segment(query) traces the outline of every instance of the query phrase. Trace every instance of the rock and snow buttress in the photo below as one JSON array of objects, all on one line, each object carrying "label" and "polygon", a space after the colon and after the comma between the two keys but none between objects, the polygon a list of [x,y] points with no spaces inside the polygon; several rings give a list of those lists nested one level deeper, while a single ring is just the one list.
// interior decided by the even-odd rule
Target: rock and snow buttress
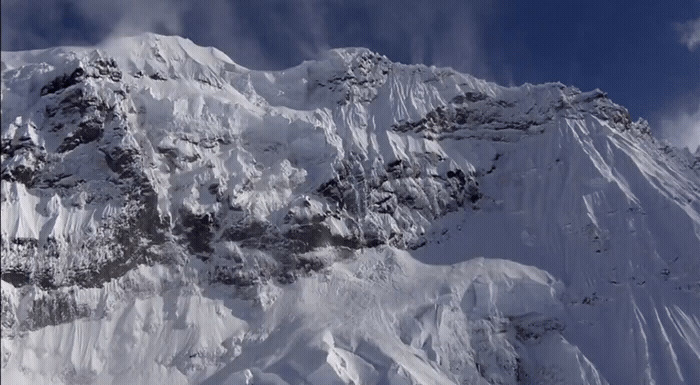
[{"label": "rock and snow buttress", "polygon": [[558,83],[505,88],[449,69],[395,63],[365,48],[337,49],[285,71],[256,71],[239,66],[221,52],[181,38],[147,34],[108,41],[96,47],[70,47],[2,53],[2,323],[2,378],[12,383],[407,384],[700,384],[700,152],[676,149],[654,138],[646,121],[637,121],[600,91],[584,92]]}]

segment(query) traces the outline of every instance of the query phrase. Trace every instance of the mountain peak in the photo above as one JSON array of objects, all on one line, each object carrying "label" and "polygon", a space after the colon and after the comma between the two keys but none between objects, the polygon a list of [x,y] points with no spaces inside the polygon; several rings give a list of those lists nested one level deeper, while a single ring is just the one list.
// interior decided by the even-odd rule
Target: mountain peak
[{"label": "mountain peak", "polygon": [[196,44],[189,39],[178,36],[169,36],[150,33],[144,33],[132,36],[109,38],[99,45],[113,56],[121,58],[125,57],[138,58],[153,58],[157,60],[172,60],[177,61],[189,58],[203,63],[210,64],[216,61],[222,61],[228,63],[234,63],[229,57],[218,49],[211,47],[203,47]]},{"label": "mountain peak", "polygon": [[[238,66],[221,52],[175,36],[145,34],[108,40],[97,47],[68,47],[2,54],[1,232],[2,374],[11,383],[196,383],[557,383],[700,383],[697,352],[700,287],[700,167],[696,157],[656,143],[644,121],[632,122],[628,112],[599,90],[586,92],[558,83],[504,87],[444,68],[399,64],[364,48],[332,49],[316,59],[282,71],[255,71]],[[639,355],[608,354],[628,350],[631,336]],[[75,354],[46,356],[58,350]]]},{"label": "mountain peak", "polygon": [[368,58],[373,57],[382,58],[386,61],[390,61],[386,57],[382,55],[367,48],[361,47],[344,47],[340,48],[333,48],[326,51],[320,55],[322,59],[331,59],[339,58],[345,62],[350,63],[355,61],[359,58]]}]

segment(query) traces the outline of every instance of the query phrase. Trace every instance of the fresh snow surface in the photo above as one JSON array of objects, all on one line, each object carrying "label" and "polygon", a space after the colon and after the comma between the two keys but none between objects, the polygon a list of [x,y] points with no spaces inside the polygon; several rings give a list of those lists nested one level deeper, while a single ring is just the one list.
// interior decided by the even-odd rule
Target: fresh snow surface
[{"label": "fresh snow surface", "polygon": [[[323,273],[283,286],[270,283],[259,288],[256,301],[233,299],[227,287],[200,287],[186,280],[162,282],[159,269],[140,269],[128,277],[138,283],[138,295],[116,299],[105,317],[44,328],[16,339],[3,341],[3,348],[12,354],[2,377],[13,383],[29,382],[166,383],[317,383],[321,384],[432,383],[516,383],[518,371],[532,373],[531,381],[548,382],[555,379],[569,384],[602,383],[599,373],[583,354],[560,334],[567,319],[566,306],[560,300],[564,286],[542,270],[505,260],[477,258],[450,266],[429,266],[416,261],[407,252],[385,247],[360,252],[347,262],[336,264]],[[94,306],[103,306],[95,292]]]},{"label": "fresh snow surface", "polygon": [[267,72],[243,68],[215,48],[199,47],[187,39],[147,34],[108,41],[96,47],[62,47],[44,50],[2,53],[2,380],[12,383],[392,384],[700,384],[700,156],[656,141],[643,119],[635,122],[600,90],[585,92],[558,83],[504,88],[449,69],[399,64],[363,48],[334,49],[317,59],[283,71]]}]

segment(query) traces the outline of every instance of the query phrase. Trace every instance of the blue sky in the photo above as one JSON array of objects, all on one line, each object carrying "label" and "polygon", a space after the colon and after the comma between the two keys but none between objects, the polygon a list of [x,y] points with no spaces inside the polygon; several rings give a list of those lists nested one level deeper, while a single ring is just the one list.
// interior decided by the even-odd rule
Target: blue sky
[{"label": "blue sky", "polygon": [[312,58],[329,47],[364,46],[386,55],[394,61],[447,66],[507,85],[559,81],[585,90],[599,88],[607,92],[613,100],[626,106],[634,116],[648,118],[657,134],[681,145],[700,146],[700,0],[677,0],[662,2],[655,0],[520,1],[488,0],[463,1],[375,0],[340,1],[336,0],[267,0],[247,1],[205,0],[199,1],[155,0],[2,0],[2,50],[39,48],[65,44],[94,44],[109,36],[147,31],[185,36],[199,44],[219,47],[239,64],[258,69],[281,69]]}]

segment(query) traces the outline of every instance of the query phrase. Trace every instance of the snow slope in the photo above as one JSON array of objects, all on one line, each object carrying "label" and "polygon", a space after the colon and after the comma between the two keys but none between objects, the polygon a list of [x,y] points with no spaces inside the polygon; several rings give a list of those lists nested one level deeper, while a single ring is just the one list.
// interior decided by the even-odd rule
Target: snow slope
[{"label": "snow slope", "polygon": [[[47,327],[26,335],[19,344],[5,341],[5,347],[21,358],[21,365],[9,365],[2,377],[9,379],[74,383],[82,381],[101,383],[189,382],[218,383],[370,383],[514,383],[518,379],[525,381],[548,381],[555,378],[565,383],[602,383],[598,372],[576,347],[569,344],[560,334],[564,327],[565,307],[559,299],[562,284],[543,271],[502,260],[479,258],[451,266],[427,266],[416,261],[406,252],[384,247],[358,254],[351,262],[333,265],[327,271],[282,287],[271,282],[259,289],[259,302],[232,299],[226,287],[201,288],[187,281],[141,289],[141,296],[117,302],[106,317]],[[140,269],[132,275],[139,282],[153,283],[154,270]],[[527,293],[531,300],[524,304],[515,293]],[[87,344],[91,349],[75,348]]]},{"label": "snow slope", "polygon": [[186,39],[146,34],[106,42],[97,47],[62,47],[46,50],[2,53],[2,375],[17,382],[58,383],[369,383],[486,383],[639,384],[700,383],[700,154],[674,149],[654,139],[645,121],[635,121],[600,90],[585,92],[557,83],[506,88],[443,68],[398,64],[361,47],[331,50],[321,58],[284,71],[264,72],[242,68],[217,49],[200,47]]}]

